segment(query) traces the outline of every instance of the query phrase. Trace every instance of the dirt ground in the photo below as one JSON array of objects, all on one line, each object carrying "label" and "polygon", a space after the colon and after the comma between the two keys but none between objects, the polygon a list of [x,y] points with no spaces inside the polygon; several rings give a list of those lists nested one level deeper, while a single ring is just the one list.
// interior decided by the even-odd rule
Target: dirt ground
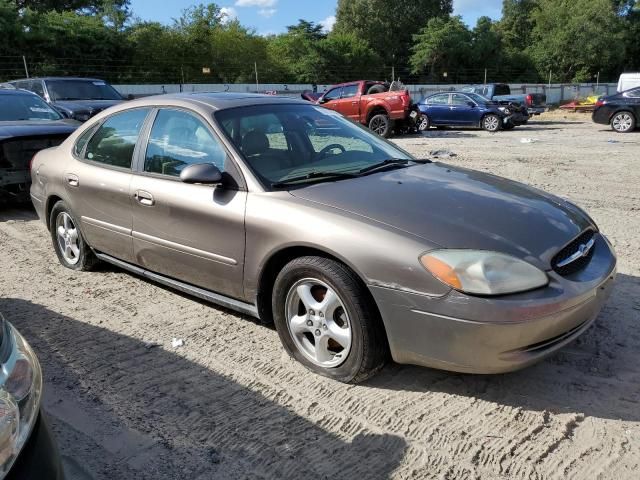
[{"label": "dirt ground", "polygon": [[[492,376],[461,375],[410,366],[389,365],[376,377],[360,386],[343,385],[311,374],[283,354],[275,330],[233,313],[197,301],[108,266],[91,273],[75,273],[58,265],[46,230],[29,208],[0,209],[0,311],[24,333],[39,355],[46,379],[44,408],[55,430],[70,479],[562,479],[640,479],[640,132],[620,136],[580,115],[547,114],[514,131],[491,134],[479,131],[432,130],[427,135],[398,138],[397,143],[422,158],[437,150],[449,150],[457,156],[441,155],[441,161],[490,172],[528,183],[570,199],[587,209],[615,245],[619,256],[619,275],[616,290],[594,326],[583,337],[543,363],[518,373]],[[184,339],[184,346],[172,348],[172,338]]]}]

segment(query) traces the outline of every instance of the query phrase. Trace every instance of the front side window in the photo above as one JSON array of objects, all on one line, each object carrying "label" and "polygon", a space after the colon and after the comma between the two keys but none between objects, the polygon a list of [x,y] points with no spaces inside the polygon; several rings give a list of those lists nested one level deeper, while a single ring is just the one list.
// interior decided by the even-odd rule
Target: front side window
[{"label": "front side window", "polygon": [[[311,105],[260,105],[222,110],[215,113],[215,117],[227,136],[244,158],[247,164],[265,184],[269,186],[312,173],[316,175],[328,172],[337,173],[356,174],[361,170],[389,159],[412,160],[410,155],[387,141],[346,119],[334,111]],[[273,136],[282,136],[286,141],[287,149],[275,148]],[[243,125],[254,126],[247,131]]]},{"label": "front side window", "polygon": [[40,120],[58,120],[62,118],[60,114],[54,110],[40,97],[34,94],[24,92],[19,93],[3,95],[0,108],[0,121],[17,121]]},{"label": "front side window", "polygon": [[471,101],[470,98],[465,95],[459,94],[452,94],[452,104],[458,106],[468,106],[468,103]]},{"label": "front side window", "polygon": [[134,150],[142,127],[149,112],[148,108],[128,110],[111,116],[101,125],[87,144],[84,158],[91,161],[122,168],[131,168]]},{"label": "front side window", "polygon": [[30,86],[28,89],[35,93],[41,97],[44,97],[44,91],[43,86],[41,81],[37,80],[30,82]]},{"label": "front side window", "polygon": [[427,104],[432,105],[445,105],[449,103],[449,94],[442,94],[440,95],[436,95],[431,97],[427,99]]},{"label": "front side window", "polygon": [[145,156],[144,171],[146,172],[177,177],[185,167],[195,164],[212,163],[223,173],[225,169],[225,163],[227,156],[223,147],[201,120],[189,113],[179,110],[164,109],[158,112],[152,128]]},{"label": "front side window", "polygon": [[341,97],[342,87],[338,87],[331,90],[326,94],[324,95],[323,99],[326,101],[336,100],[340,98]]}]

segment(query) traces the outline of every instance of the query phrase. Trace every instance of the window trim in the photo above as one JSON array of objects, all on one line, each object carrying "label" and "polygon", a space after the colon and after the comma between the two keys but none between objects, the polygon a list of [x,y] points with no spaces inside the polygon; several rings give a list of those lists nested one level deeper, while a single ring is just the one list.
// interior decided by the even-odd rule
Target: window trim
[{"label": "window trim", "polygon": [[146,155],[152,129],[160,110],[173,110],[183,112],[191,115],[201,121],[226,154],[226,160],[232,164],[234,171],[225,171],[234,179],[237,184],[236,191],[247,191],[246,182],[234,156],[220,136],[204,116],[195,111],[185,107],[173,105],[156,105],[152,107],[152,111],[147,119],[147,122],[141,131],[139,138],[139,150],[134,151],[134,159],[132,163],[132,174],[140,176],[172,181],[181,182],[180,178],[176,176],[152,172],[145,172],[144,166]]},{"label": "window trim", "polygon": [[[75,139],[72,149],[72,156],[77,160],[84,163],[102,168],[116,171],[132,173],[137,156],[137,152],[142,138],[142,134],[144,131],[149,120],[150,114],[154,111],[154,107],[150,106],[141,106],[122,110],[115,112],[101,119],[84,130]],[[92,160],[85,158],[86,152],[86,148],[96,134],[104,124],[107,121],[117,115],[137,110],[143,110],[147,109],[149,110],[141,128],[133,151],[131,165],[129,168],[112,165]],[[91,135],[82,150],[82,158],[75,154],[77,144],[80,138],[86,131],[97,126],[97,127]]]}]

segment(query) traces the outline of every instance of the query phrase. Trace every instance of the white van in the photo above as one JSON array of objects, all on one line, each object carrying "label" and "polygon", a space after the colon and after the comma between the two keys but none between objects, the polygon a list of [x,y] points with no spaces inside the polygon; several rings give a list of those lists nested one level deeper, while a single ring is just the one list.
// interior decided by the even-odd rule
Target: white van
[{"label": "white van", "polygon": [[619,92],[621,92],[640,86],[640,73],[622,73],[619,79],[617,90]]}]

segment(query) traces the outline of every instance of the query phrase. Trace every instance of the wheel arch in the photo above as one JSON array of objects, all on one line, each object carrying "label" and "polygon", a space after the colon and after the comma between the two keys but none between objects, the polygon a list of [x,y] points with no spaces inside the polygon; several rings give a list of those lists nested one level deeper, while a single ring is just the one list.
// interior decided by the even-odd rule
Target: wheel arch
[{"label": "wheel arch", "polygon": [[371,120],[375,115],[382,114],[387,115],[390,119],[390,113],[384,105],[380,103],[375,103],[370,106],[367,112],[366,121],[367,126]]},{"label": "wheel arch", "polygon": [[363,275],[349,262],[339,256],[320,247],[313,245],[290,245],[273,252],[264,263],[258,277],[256,300],[256,304],[260,318],[264,323],[273,323],[272,304],[272,294],[276,279],[279,273],[286,264],[295,259],[306,256],[316,256],[333,260],[343,265],[351,270],[369,297],[369,301],[378,314],[378,319],[381,323],[385,341],[388,347],[389,344],[385,327],[381,317],[380,310],[364,279]]},{"label": "wheel arch", "polygon": [[45,222],[48,230],[50,230],[50,218],[54,205],[60,201],[64,201],[65,200],[56,194],[50,194],[47,198],[45,205]]}]

